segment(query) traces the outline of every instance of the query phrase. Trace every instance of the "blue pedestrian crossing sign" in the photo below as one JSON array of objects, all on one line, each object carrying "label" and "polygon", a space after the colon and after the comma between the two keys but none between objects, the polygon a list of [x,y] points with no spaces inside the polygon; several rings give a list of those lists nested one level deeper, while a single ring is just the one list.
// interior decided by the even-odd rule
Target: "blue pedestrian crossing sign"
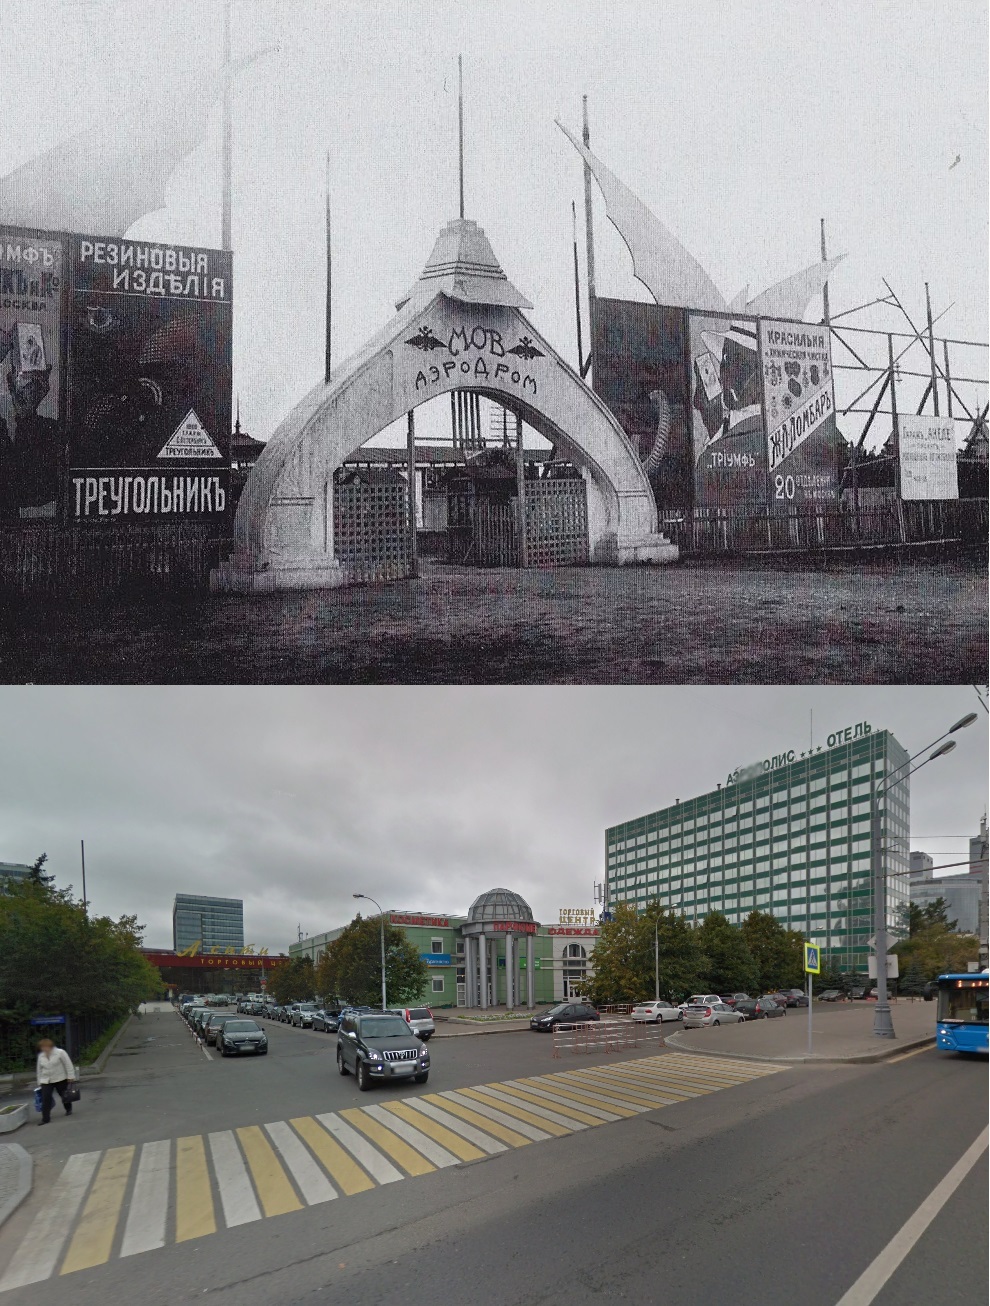
[{"label": "blue pedestrian crossing sign", "polygon": [[820,949],[818,945],[805,943],[804,948],[805,960],[804,969],[806,973],[820,974]]}]

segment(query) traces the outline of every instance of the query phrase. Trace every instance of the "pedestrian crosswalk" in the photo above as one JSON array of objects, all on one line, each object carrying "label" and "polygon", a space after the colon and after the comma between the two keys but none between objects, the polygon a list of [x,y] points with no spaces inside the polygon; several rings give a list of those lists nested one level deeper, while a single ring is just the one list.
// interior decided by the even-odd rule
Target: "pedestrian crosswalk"
[{"label": "pedestrian crosswalk", "polygon": [[334,1112],[72,1155],[0,1275],[0,1292],[189,1240],[393,1183],[621,1120],[776,1073],[774,1066],[737,1060],[667,1054],[395,1099],[386,1098]]}]

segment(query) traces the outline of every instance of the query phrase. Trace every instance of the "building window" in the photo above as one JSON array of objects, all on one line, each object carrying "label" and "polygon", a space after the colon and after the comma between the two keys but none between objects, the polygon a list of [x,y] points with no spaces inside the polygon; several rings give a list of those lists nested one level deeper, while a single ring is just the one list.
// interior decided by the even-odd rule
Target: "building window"
[{"label": "building window", "polygon": [[445,984],[444,977],[442,976],[433,976],[431,981],[433,993],[443,993]]},{"label": "building window", "polygon": [[431,938],[431,954],[444,954],[444,943],[442,938]]}]

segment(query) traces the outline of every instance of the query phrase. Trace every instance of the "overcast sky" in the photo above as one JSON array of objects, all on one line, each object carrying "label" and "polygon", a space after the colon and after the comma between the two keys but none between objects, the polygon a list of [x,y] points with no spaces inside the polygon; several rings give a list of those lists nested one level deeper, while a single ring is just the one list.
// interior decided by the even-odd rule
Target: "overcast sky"
[{"label": "overcast sky", "polygon": [[543,922],[555,922],[559,907],[592,906],[593,882],[602,878],[605,827],[711,790],[736,767],[784,751],[825,743],[831,731],[868,719],[875,729],[890,728],[911,754],[923,748],[969,711],[979,711],[979,722],[957,735],[957,751],[931,764],[911,781],[912,846],[930,852],[939,864],[964,860],[988,798],[987,719],[971,687],[952,688],[345,688],[7,688],[0,688],[4,746],[0,763],[0,860],[29,863],[44,850],[60,885],[79,884],[79,840],[86,839],[88,893],[97,914],[135,913],[147,926],[148,944],[171,947],[171,902],[176,891],[243,897],[247,942],[283,951],[301,929],[315,934],[352,919],[355,891],[370,893],[385,907],[462,913],[480,892],[499,886],[521,892]]},{"label": "overcast sky", "polygon": [[[335,253],[335,352],[346,357],[380,328],[421,271],[440,227],[456,214],[456,57],[465,55],[466,213],[485,227],[508,275],[535,305],[534,323],[571,361],[575,360],[570,205],[581,198],[581,161],[553,123],[556,116],[579,129],[582,93],[589,96],[593,148],[703,263],[727,297],[749,284],[753,293],[818,259],[820,217],[826,220],[830,252],[849,254],[832,279],[833,313],[874,299],[887,275],[917,321],[924,314],[924,281],[930,281],[935,312],[954,305],[938,327],[956,336],[986,340],[987,234],[987,5],[981,0],[505,0],[486,6],[474,0],[234,0],[234,55],[276,47],[238,78],[234,123],[235,382],[246,427],[263,438],[322,374],[324,155],[329,149]],[[137,95],[181,82],[195,94],[219,59],[221,0],[2,0],[2,30],[19,57],[8,59],[0,85],[0,175],[83,126],[104,123]],[[218,243],[218,117],[213,136],[172,175],[168,208],[141,220],[131,235],[194,244]],[[596,192],[599,294],[646,298]],[[884,308],[870,319],[886,329],[905,328],[901,316]],[[971,375],[986,376],[986,352],[959,359]]]}]

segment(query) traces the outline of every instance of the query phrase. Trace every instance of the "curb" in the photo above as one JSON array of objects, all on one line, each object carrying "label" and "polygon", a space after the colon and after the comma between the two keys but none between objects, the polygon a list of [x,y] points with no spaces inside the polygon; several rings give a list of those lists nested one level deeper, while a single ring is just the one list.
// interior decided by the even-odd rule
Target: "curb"
[{"label": "curb", "polygon": [[15,1144],[0,1144],[0,1170],[16,1167],[17,1171],[16,1190],[12,1196],[0,1204],[0,1227],[5,1221],[31,1192],[33,1181],[33,1165],[30,1155],[22,1146]]},{"label": "curb", "polygon": [[509,1027],[496,1025],[479,1028],[468,1027],[463,1029],[459,1028],[442,1034],[438,1026],[434,1037],[455,1037],[525,1032],[529,1031],[529,1023]]},{"label": "curb", "polygon": [[903,1041],[895,1039],[890,1041],[892,1045],[881,1051],[842,1056],[821,1056],[813,1054],[809,1057],[806,1053],[789,1056],[771,1056],[752,1053],[727,1052],[693,1047],[681,1041],[681,1033],[668,1036],[667,1043],[699,1056],[713,1056],[731,1059],[757,1061],[787,1065],[800,1064],[869,1064],[887,1060],[901,1053],[930,1045],[935,1046],[935,1035],[930,1035],[923,1038]]}]

